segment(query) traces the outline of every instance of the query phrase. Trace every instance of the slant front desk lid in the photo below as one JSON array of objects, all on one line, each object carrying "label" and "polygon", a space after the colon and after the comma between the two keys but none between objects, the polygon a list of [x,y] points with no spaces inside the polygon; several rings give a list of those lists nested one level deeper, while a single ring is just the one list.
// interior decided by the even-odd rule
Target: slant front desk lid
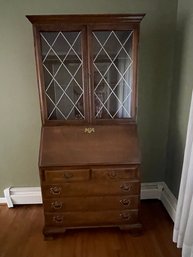
[{"label": "slant front desk lid", "polygon": [[67,166],[82,165],[102,165],[140,164],[140,156],[138,142],[137,130],[136,125],[129,125],[109,125],[101,126],[103,125],[89,126],[61,126],[43,127],[42,130],[39,161],[39,166],[42,167]]}]

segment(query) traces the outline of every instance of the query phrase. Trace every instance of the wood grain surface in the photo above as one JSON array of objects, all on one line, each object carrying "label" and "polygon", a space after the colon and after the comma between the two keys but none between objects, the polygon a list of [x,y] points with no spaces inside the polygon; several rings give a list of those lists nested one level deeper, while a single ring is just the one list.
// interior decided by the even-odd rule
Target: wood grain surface
[{"label": "wood grain surface", "polygon": [[64,235],[56,236],[55,240],[45,242],[42,234],[43,218],[43,209],[41,205],[37,206],[38,205],[18,206],[9,210],[6,206],[0,206],[0,257],[51,257],[55,256],[60,257],[130,257],[181,257],[181,250],[176,248],[176,246],[172,241],[172,235],[173,223],[159,200],[147,201],[142,201],[142,214],[141,219],[144,229],[142,236],[134,236],[126,232],[121,231],[117,228],[84,229],[74,230],[68,230]]}]

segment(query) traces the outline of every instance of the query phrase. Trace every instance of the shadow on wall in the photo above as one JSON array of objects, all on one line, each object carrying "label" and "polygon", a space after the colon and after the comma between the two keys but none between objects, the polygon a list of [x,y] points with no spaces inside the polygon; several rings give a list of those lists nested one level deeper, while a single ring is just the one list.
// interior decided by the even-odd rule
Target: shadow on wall
[{"label": "shadow on wall", "polygon": [[187,27],[188,22],[185,18],[180,21],[177,29],[176,34],[174,57],[171,97],[170,115],[169,130],[168,138],[167,155],[166,172],[165,176],[167,184],[177,198],[179,189],[183,162],[184,151],[186,139],[186,135],[188,119],[190,103],[191,99],[191,92],[187,93],[192,89],[188,88],[187,79],[185,79],[185,75],[189,75],[187,69],[187,39],[187,35],[188,31]]},{"label": "shadow on wall", "polygon": [[[172,69],[173,47],[173,39],[174,31],[169,30],[160,22],[159,26],[150,26],[148,32],[142,30],[140,48],[140,64],[139,71],[140,69],[139,80],[139,98],[138,125],[142,155],[142,181],[146,182],[165,181],[166,154],[168,133],[170,98],[171,88],[169,87]],[[175,23],[173,22],[173,28]]]}]

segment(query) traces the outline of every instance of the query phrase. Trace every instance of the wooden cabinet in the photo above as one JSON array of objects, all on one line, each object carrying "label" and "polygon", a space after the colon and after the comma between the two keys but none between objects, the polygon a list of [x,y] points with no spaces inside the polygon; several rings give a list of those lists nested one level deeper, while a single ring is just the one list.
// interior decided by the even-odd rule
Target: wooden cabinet
[{"label": "wooden cabinet", "polygon": [[140,188],[140,159],[137,130],[137,61],[139,30],[139,24],[144,15],[71,15],[27,16],[33,25],[36,61],[39,91],[42,122],[39,163],[45,218],[44,235],[64,232],[66,228],[82,227],[115,226],[127,229],[137,228],[141,226],[138,220]]}]

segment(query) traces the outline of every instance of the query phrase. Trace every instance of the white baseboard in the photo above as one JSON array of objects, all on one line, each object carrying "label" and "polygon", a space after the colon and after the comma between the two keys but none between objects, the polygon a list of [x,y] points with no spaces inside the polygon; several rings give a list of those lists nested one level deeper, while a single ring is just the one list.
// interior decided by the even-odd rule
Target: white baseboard
[{"label": "white baseboard", "polygon": [[157,182],[153,183],[142,183],[141,188],[141,199],[157,199],[161,201],[168,213],[173,221],[175,220],[176,209],[177,205],[177,200],[166,184],[165,182]]},{"label": "white baseboard", "polygon": [[14,205],[21,204],[19,205],[26,204],[42,204],[42,198],[41,191],[40,187],[9,187],[4,190],[4,194],[5,198],[4,198],[9,208],[14,207]]},{"label": "white baseboard", "polygon": [[[142,183],[141,186],[141,198],[142,200],[147,199],[156,199],[161,200],[168,213],[174,222],[176,209],[177,201],[175,197],[164,182],[155,182],[153,183]],[[4,191],[4,198],[0,198],[0,203],[5,203],[7,204],[9,208],[15,206],[13,205],[22,204],[42,204],[42,200],[41,191],[40,187],[9,187],[11,188],[6,188]]]},{"label": "white baseboard", "polygon": [[161,196],[163,188],[163,182],[155,182],[151,183],[142,183],[141,186],[141,198],[142,200],[149,199],[159,199],[160,201],[161,197]]},{"label": "white baseboard", "polygon": [[175,217],[177,205],[177,200],[173,194],[165,183],[164,181],[163,184],[163,188],[160,200],[161,200],[162,203],[166,209],[168,213],[173,221],[175,220]]},{"label": "white baseboard", "polygon": [[0,204],[6,204],[7,203],[5,197],[0,197]]}]

